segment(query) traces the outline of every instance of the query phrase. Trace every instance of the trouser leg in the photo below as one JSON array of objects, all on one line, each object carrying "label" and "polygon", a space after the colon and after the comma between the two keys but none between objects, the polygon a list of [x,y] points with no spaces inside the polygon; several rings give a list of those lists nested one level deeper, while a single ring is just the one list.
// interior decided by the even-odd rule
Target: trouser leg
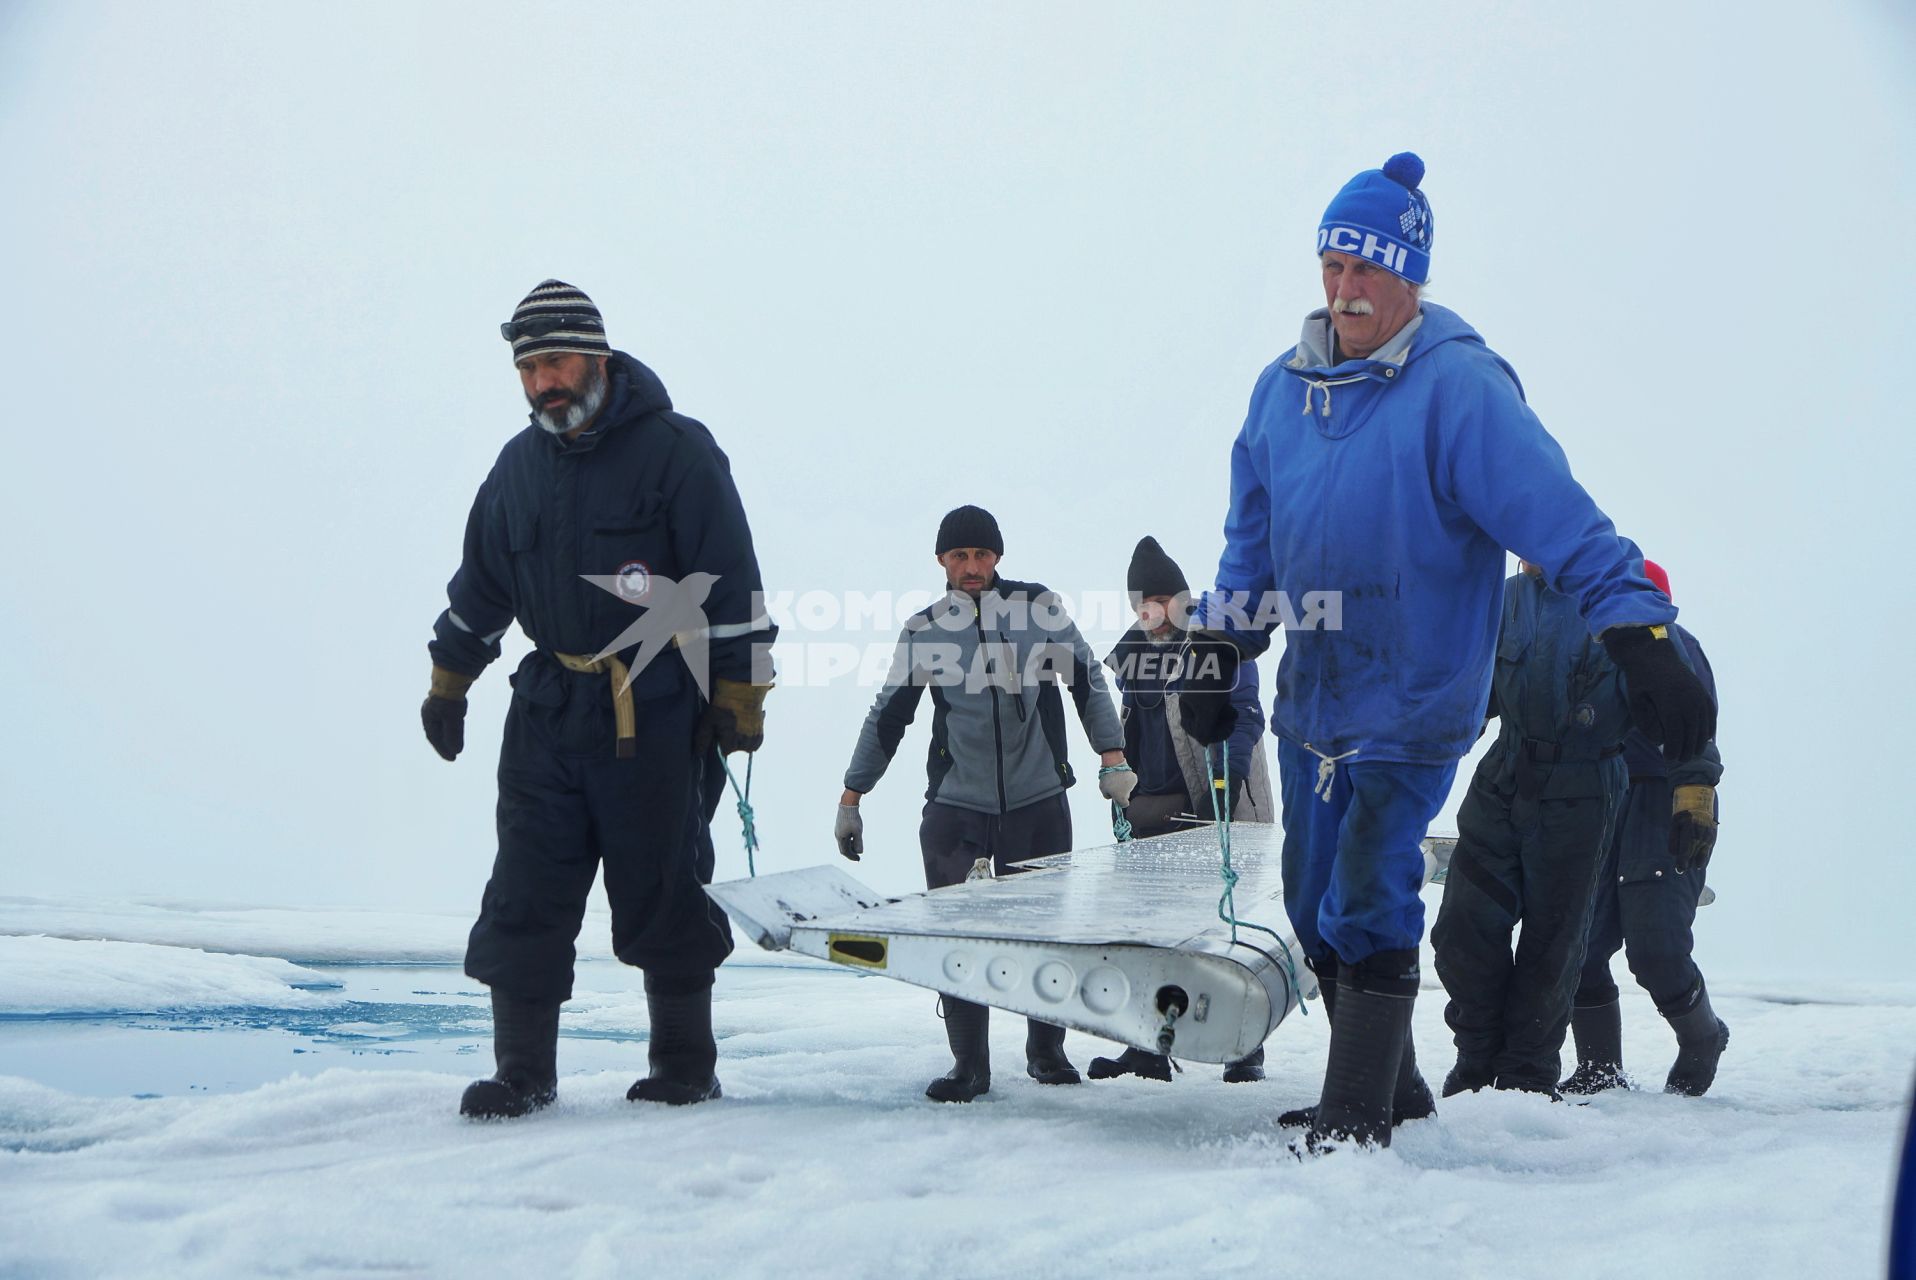
[{"label": "trouser leg", "polygon": [[1443,1089],[1446,1095],[1487,1085],[1494,1079],[1494,1061],[1503,1044],[1503,1012],[1512,969],[1511,939],[1524,906],[1520,838],[1511,820],[1512,797],[1501,792],[1480,772],[1468,790],[1458,815],[1459,837],[1451,862],[1432,938],[1435,967],[1448,996],[1445,1014],[1458,1054],[1457,1065]]},{"label": "trouser leg", "polygon": [[1560,1053],[1580,975],[1590,909],[1613,810],[1608,796],[1538,801],[1534,821],[1525,823],[1523,926],[1519,936],[1503,1012],[1503,1046],[1495,1061],[1498,1087],[1553,1092],[1561,1072]]},{"label": "trouser leg", "polygon": [[690,740],[698,704],[687,695],[640,702],[635,756],[621,760],[610,754],[588,761],[584,772],[594,841],[602,856],[606,892],[612,915],[612,942],[617,958],[680,991],[710,988],[714,971],[733,949],[729,921],[704,889],[714,872],[714,853],[707,822],[708,786],[704,761],[693,759]]},{"label": "trouser leg", "polygon": [[1348,771],[1340,771],[1334,776],[1327,801],[1317,793],[1317,759],[1295,743],[1280,739],[1277,747],[1283,827],[1281,874],[1287,916],[1307,960],[1321,973],[1336,960],[1319,928],[1320,910],[1329,889],[1337,854],[1339,830],[1352,797]]},{"label": "trouser leg", "polygon": [[478,918],[469,935],[464,971],[476,981],[525,999],[560,1003],[570,998],[577,937],[598,864],[579,758],[563,755],[520,700],[514,699],[508,711],[498,770],[497,852]]}]

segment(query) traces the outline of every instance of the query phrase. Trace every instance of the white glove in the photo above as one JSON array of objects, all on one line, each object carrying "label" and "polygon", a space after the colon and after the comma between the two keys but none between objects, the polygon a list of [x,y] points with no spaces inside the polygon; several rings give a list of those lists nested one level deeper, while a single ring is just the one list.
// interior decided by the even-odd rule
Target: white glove
[{"label": "white glove", "polygon": [[1137,784],[1137,775],[1128,764],[1119,764],[1101,768],[1099,776],[1099,790],[1104,797],[1116,803],[1121,809],[1126,808]]},{"label": "white glove", "polygon": [[859,806],[839,804],[834,834],[840,854],[848,860],[859,861],[863,851],[863,821]]}]

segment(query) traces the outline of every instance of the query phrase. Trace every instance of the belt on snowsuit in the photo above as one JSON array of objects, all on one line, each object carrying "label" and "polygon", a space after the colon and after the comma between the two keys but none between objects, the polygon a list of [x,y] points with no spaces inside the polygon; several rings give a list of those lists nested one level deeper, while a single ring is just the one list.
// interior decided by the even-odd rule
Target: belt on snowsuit
[{"label": "belt on snowsuit", "polygon": [[[1540,763],[1556,763],[1566,759],[1562,744],[1527,738],[1522,741],[1523,749],[1532,761]],[[1608,759],[1622,754],[1623,746],[1619,743],[1604,749],[1594,757],[1573,755],[1572,760]]]},{"label": "belt on snowsuit", "polygon": [[570,671],[583,674],[607,673],[610,679],[615,719],[617,759],[633,758],[636,754],[636,718],[630,680],[626,664],[613,654],[600,659],[586,655],[570,654],[547,651],[553,659]]}]

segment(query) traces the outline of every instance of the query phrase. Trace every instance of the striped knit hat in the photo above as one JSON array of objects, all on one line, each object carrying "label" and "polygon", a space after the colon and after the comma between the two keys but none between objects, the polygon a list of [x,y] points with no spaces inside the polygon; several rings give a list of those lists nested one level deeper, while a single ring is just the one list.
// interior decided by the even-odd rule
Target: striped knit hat
[{"label": "striped knit hat", "polygon": [[514,361],[533,353],[574,352],[590,355],[606,355],[611,352],[600,311],[583,291],[557,279],[547,279],[534,288],[518,305],[511,321],[501,325],[502,336],[512,343]]}]

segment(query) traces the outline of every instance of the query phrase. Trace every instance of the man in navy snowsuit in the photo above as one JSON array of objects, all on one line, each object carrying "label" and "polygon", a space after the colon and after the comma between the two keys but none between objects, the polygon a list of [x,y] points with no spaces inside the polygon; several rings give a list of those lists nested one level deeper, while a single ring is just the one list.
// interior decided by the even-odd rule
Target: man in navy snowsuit
[{"label": "man in navy snowsuit", "polygon": [[[1626,782],[1623,742],[1630,726],[1626,693],[1618,669],[1584,623],[1573,600],[1543,584],[1540,569],[1529,564],[1507,582],[1487,718],[1499,720],[1499,736],[1476,770],[1458,817],[1459,835],[1432,938],[1436,968],[1450,998],[1446,1010],[1458,1057],[1443,1086],[1445,1096],[1489,1086],[1554,1095],[1560,1072],[1560,1052],[1583,959],[1585,935]],[[1712,786],[1720,771],[1714,746],[1707,743],[1698,757],[1675,765],[1678,781]],[[1667,846],[1672,820],[1667,791],[1655,837]],[[1521,920],[1522,930],[1513,954],[1512,936]]]},{"label": "man in navy snowsuit", "polygon": [[[1612,957],[1623,948],[1631,971],[1676,1035],[1679,1053],[1665,1080],[1665,1091],[1697,1097],[1709,1090],[1729,1032],[1712,1008],[1704,979],[1692,956],[1694,918],[1705,884],[1705,869],[1714,846],[1717,817],[1716,790],[1723,768],[1713,745],[1702,760],[1673,768],[1641,733],[1633,730],[1624,740],[1622,758],[1629,784],[1599,876],[1583,965],[1570,1020],[1580,1065],[1560,1087],[1565,1093],[1588,1094],[1623,1085],[1620,994],[1610,971]],[[1717,691],[1708,659],[1695,637],[1678,624],[1671,627],[1713,698]],[[1646,560],[1645,573],[1669,596],[1669,580],[1661,566]]]},{"label": "man in navy snowsuit", "polygon": [[[1188,579],[1153,537],[1146,536],[1136,546],[1127,573],[1127,595],[1138,622],[1119,641],[1105,661],[1120,692],[1126,758],[1137,774],[1137,784],[1123,813],[1135,838],[1148,838],[1215,821],[1212,791],[1234,822],[1274,822],[1276,814],[1262,739],[1264,722],[1254,662],[1246,662],[1231,700],[1237,719],[1227,745],[1204,748],[1187,734],[1176,711],[1179,695],[1175,687],[1191,610]],[[1167,1082],[1173,1078],[1170,1056],[1128,1046],[1119,1056],[1092,1058],[1087,1073],[1093,1080],[1131,1075]],[[1264,1079],[1262,1046],[1242,1059],[1224,1065],[1223,1078],[1226,1083],[1251,1083]]]},{"label": "man in navy snowsuit", "polygon": [[1429,1091],[1416,1072],[1409,1034],[1423,927],[1421,841],[1482,723],[1500,614],[1506,546],[1543,567],[1630,677],[1633,713],[1678,757],[1692,756],[1713,731],[1714,707],[1666,638],[1675,610],[1641,574],[1611,523],[1572,476],[1563,452],[1526,405],[1515,372],[1456,314],[1421,300],[1432,236],[1421,159],[1407,153],[1354,177],[1329,204],[1317,237],[1326,307],[1307,316],[1301,340],[1260,376],[1232,453],[1231,499],[1216,587],[1206,598],[1179,714],[1200,742],[1228,737],[1239,657],[1260,654],[1280,623],[1287,634],[1272,707],[1285,831],[1283,872],[1289,918],[1323,985],[1335,984],[1326,1079],[1300,1150],[1321,1151],[1345,1141],[1388,1144],[1392,1120],[1429,1112]]},{"label": "man in navy snowsuit", "polygon": [[761,616],[762,588],[750,531],[725,456],[703,425],[677,413],[654,372],[608,344],[599,309],[576,287],[551,279],[534,288],[503,326],[534,420],[507,442],[471,507],[460,568],[448,585],[449,605],[434,625],[432,687],[421,713],[428,741],[448,761],[463,749],[467,688],[500,653],[500,637],[516,619],[535,646],[517,668],[499,763],[498,852],[466,953],[465,972],[491,989],[497,1072],[466,1089],[461,1113],[480,1118],[519,1116],[554,1099],[559,1008],[572,993],[574,946],[593,881],[602,866],[618,959],[643,969],[650,1020],[649,1073],[629,1090],[629,1099],[684,1104],[719,1096],[710,1008],[714,971],[732,947],[728,921],[702,891],[715,866],[708,824],[723,773],[719,754],[760,745],[773,627]]}]

